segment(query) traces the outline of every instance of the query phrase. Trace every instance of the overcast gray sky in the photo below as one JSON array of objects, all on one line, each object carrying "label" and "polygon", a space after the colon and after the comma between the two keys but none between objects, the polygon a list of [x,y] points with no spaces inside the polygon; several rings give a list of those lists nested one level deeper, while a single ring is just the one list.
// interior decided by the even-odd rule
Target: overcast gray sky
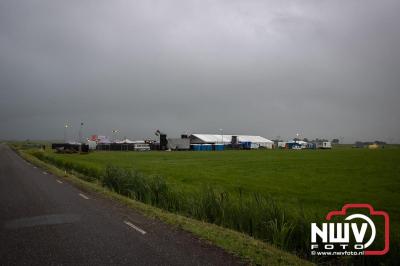
[{"label": "overcast gray sky", "polygon": [[215,0],[211,1],[93,0],[40,1],[36,0],[0,0],[0,139],[63,139],[63,124],[67,121],[73,126],[69,134],[77,137],[80,120],[85,122],[85,134],[111,134],[112,129],[119,129],[122,135],[133,139],[151,136],[156,128],[174,136],[187,131],[191,133],[217,133],[220,127],[227,134],[256,134],[272,139],[279,135],[283,138],[292,138],[298,132],[304,137],[342,137],[347,141],[380,139],[400,142],[400,1],[370,0],[299,1]]}]

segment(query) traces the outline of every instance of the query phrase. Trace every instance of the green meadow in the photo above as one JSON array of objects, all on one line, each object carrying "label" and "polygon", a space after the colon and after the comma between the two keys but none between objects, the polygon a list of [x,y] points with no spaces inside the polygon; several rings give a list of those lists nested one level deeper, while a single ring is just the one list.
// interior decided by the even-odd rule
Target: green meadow
[{"label": "green meadow", "polygon": [[331,150],[264,150],[242,151],[202,152],[94,152],[85,155],[73,154],[58,154],[47,150],[46,155],[78,165],[103,171],[106,166],[110,165],[133,169],[142,173],[147,176],[163,176],[171,186],[189,193],[199,189],[206,184],[218,190],[232,192],[239,191],[243,193],[256,192],[276,198],[279,202],[293,209],[303,208],[307,211],[323,215],[332,210],[340,208],[346,203],[370,203],[377,209],[388,211],[397,232],[399,228],[400,216],[400,148],[393,146],[382,149],[373,150],[365,149],[354,149],[346,147],[335,148]]}]

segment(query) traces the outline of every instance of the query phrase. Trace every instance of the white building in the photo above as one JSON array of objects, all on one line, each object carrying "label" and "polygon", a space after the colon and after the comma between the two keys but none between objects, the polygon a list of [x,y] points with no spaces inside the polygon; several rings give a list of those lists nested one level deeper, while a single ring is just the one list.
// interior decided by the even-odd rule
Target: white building
[{"label": "white building", "polygon": [[322,142],[322,144],[320,148],[325,149],[331,149],[332,147],[332,145],[330,141],[324,141],[326,142]]},{"label": "white building", "polygon": [[270,140],[260,136],[242,135],[236,135],[214,134],[192,134],[190,137],[191,144],[222,144],[226,145],[232,143],[232,138],[233,136],[237,137],[237,141],[240,143],[246,142],[250,142],[252,150],[260,147],[264,148],[273,149],[274,142]]},{"label": "white building", "polygon": [[277,147],[282,149],[285,148],[286,148],[286,142],[280,141],[279,140]]}]

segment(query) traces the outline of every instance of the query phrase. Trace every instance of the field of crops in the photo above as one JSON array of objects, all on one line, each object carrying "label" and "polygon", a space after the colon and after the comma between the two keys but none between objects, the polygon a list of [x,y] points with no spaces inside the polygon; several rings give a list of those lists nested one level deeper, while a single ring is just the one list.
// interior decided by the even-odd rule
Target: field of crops
[{"label": "field of crops", "polygon": [[328,150],[265,150],[243,151],[201,152],[93,152],[89,154],[59,154],[49,150],[42,152],[33,151],[36,157],[65,169],[71,169],[101,181],[102,185],[134,199],[171,211],[240,231],[274,244],[284,249],[296,252],[301,256],[307,256],[306,244],[309,236],[310,219],[322,218],[330,211],[339,209],[346,203],[370,203],[377,209],[387,211],[391,217],[391,229],[392,240],[396,241],[400,226],[400,148],[394,146],[376,150],[356,149],[345,147]]}]

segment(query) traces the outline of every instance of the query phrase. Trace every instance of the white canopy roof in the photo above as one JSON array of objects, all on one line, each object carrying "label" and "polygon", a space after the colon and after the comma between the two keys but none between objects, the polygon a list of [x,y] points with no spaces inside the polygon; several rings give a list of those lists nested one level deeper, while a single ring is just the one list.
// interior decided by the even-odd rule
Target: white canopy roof
[{"label": "white canopy roof", "polygon": [[307,142],[300,140],[294,141],[296,140],[292,140],[287,143],[297,143],[301,145],[306,145],[307,143]]},{"label": "white canopy roof", "polygon": [[132,141],[126,138],[127,139],[121,140],[116,140],[115,142],[119,144],[132,143],[134,143]]},{"label": "white canopy roof", "polygon": [[260,136],[243,135],[239,135],[211,134],[192,134],[192,136],[194,136],[199,139],[207,143],[221,143],[222,141],[225,143],[231,143],[232,137],[233,136],[237,136],[239,142],[243,142],[262,143],[272,143],[274,142],[270,140]]},{"label": "white canopy roof", "polygon": [[137,144],[146,143],[142,140],[134,141],[127,139],[123,139],[125,140],[117,141],[116,142],[116,143],[121,144],[131,144],[135,143]]}]

